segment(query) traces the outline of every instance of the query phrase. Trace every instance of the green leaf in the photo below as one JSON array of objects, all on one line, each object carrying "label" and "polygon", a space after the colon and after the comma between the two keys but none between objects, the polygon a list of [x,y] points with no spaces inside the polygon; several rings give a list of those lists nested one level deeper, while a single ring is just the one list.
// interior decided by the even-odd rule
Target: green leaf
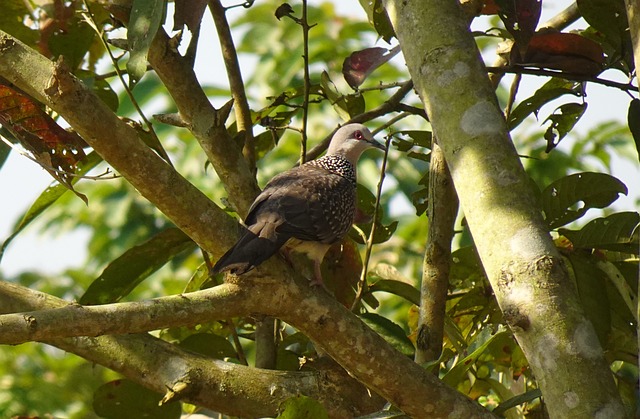
[{"label": "green leaf", "polygon": [[533,112],[536,116],[542,106],[555,99],[566,94],[570,94],[578,97],[582,95],[579,87],[579,83],[557,78],[553,78],[546,83],[530,97],[523,101],[513,110],[509,116],[508,125],[510,130],[514,129],[529,115]]},{"label": "green leaf", "polygon": [[638,158],[640,161],[640,99],[633,99],[630,103],[628,113],[628,125],[634,140],[636,148],[638,154]]},{"label": "green leaf", "polygon": [[376,292],[387,292],[401,297],[415,305],[420,306],[420,291],[409,284],[394,280],[384,279],[375,282],[375,283],[369,286],[369,292],[373,293]]},{"label": "green leaf", "polygon": [[130,18],[127,33],[127,38],[130,51],[130,57],[126,65],[128,73],[130,77],[130,86],[134,86],[142,77],[146,71],[148,51],[155,36],[162,22],[165,12],[164,8],[165,4],[165,0],[133,0]]},{"label": "green leaf", "polygon": [[344,95],[339,92],[326,71],[323,71],[321,78],[321,86],[324,93],[332,105],[334,109],[343,120],[346,121],[350,120],[353,116],[363,113],[365,108],[364,96],[359,93]]},{"label": "green leaf", "polygon": [[192,249],[197,246],[187,235],[177,228],[170,228],[161,232],[143,244],[133,247],[109,264],[98,278],[95,279],[78,302],[84,305],[113,303],[127,295],[140,283],[151,274],[159,269],[178,254],[188,249]]},{"label": "green leaf", "polygon": [[609,301],[607,297],[606,280],[606,276],[589,257],[574,252],[566,256],[573,270],[579,297],[583,307],[586,317],[590,320],[594,327],[599,340],[602,346],[606,348],[608,336],[611,330],[611,318]]},{"label": "green leaf", "polygon": [[[12,234],[5,240],[0,249],[0,261],[6,248],[15,237],[25,228],[48,208],[52,205],[65,193],[70,190],[66,186],[55,182],[44,191],[40,195],[22,217],[21,221],[15,226]],[[73,185],[79,180],[81,176],[86,174],[98,164],[104,160],[95,152],[91,152],[77,165],[76,170],[77,176],[72,178],[70,181]]]},{"label": "green leaf", "polygon": [[185,349],[216,359],[233,358],[237,358],[237,354],[235,349],[231,343],[224,337],[210,333],[198,333],[189,336],[180,342],[178,346]]},{"label": "green leaf", "polygon": [[361,320],[381,336],[398,351],[407,356],[412,357],[415,351],[413,344],[404,331],[400,326],[390,320],[375,313],[365,313],[360,315]]},{"label": "green leaf", "polygon": [[122,379],[109,382],[101,386],[95,391],[93,399],[93,408],[96,414],[104,418],[111,418],[115,419],[126,418],[137,418],[172,419],[180,418],[181,414],[181,407],[180,403],[176,401],[161,405],[158,405],[163,396],[145,388],[138,384],[126,379]]},{"label": "green leaf", "polygon": [[67,22],[65,31],[55,31],[48,40],[48,44],[53,57],[64,56],[65,64],[72,69],[78,68],[82,63],[84,58],[92,44],[96,34],[93,28],[79,17]]},{"label": "green leaf", "polygon": [[[2,168],[8,157],[11,151],[11,147],[10,147],[2,141],[0,141],[0,168]],[[0,135],[4,137],[4,135],[0,130]]]},{"label": "green leaf", "polygon": [[559,233],[568,238],[576,248],[584,248],[591,249],[595,248],[615,251],[638,255],[640,250],[639,246],[640,216],[637,212],[622,212],[613,214],[609,216],[595,219],[586,224],[583,228],[579,230],[559,229]]},{"label": "green leaf", "polygon": [[29,16],[31,12],[29,9],[28,4],[21,1],[5,1],[2,5],[2,13],[0,13],[0,27],[2,30],[15,37],[24,43],[34,48],[36,47],[36,42],[40,37],[40,31],[36,29],[32,29],[24,23],[25,21],[25,16]]},{"label": "green leaf", "polygon": [[502,351],[508,350],[515,345],[510,332],[504,331],[491,335],[488,327],[478,334],[473,343],[480,344],[472,352],[463,359],[458,361],[456,365],[448,371],[441,380],[454,388],[466,378],[468,372],[478,360],[486,358],[492,359],[500,355]]},{"label": "green leaf", "polygon": [[359,0],[361,5],[367,14],[369,22],[372,23],[378,34],[389,44],[391,40],[395,35],[393,27],[381,0]]},{"label": "green leaf", "polygon": [[543,190],[541,198],[543,210],[545,214],[547,223],[551,230],[571,222],[581,217],[591,208],[605,208],[617,199],[619,194],[627,194],[627,188],[623,183],[614,177],[603,173],[584,172],[567,176],[556,181]]},{"label": "green leaf", "polygon": [[499,416],[503,415],[507,410],[522,404],[530,402],[542,396],[541,389],[534,389],[518,395],[501,403],[492,412]]},{"label": "green leaf", "polygon": [[322,404],[314,399],[303,395],[292,397],[283,402],[280,407],[280,413],[277,417],[277,419],[297,419],[301,418],[316,419],[327,419],[330,417]]},{"label": "green leaf", "polygon": [[547,147],[545,151],[548,153],[570,132],[587,109],[587,103],[567,103],[558,107],[544,122],[551,121],[550,125],[545,132],[544,137],[547,142]]},{"label": "green leaf", "polygon": [[577,5],[581,16],[594,28],[605,35],[609,42],[618,50],[621,48],[626,31],[628,34],[628,22],[626,16],[626,8],[623,0],[577,0]]}]

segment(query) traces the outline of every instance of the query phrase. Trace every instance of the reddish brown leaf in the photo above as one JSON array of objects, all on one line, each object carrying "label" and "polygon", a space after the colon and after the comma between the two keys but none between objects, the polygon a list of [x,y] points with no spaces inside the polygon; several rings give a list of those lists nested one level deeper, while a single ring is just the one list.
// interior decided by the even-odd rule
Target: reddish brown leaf
[{"label": "reddish brown leaf", "polygon": [[351,55],[344,60],[343,65],[342,72],[345,79],[350,86],[355,89],[363,83],[367,76],[380,66],[388,61],[400,52],[399,45],[390,50],[379,47],[375,47],[353,52]]},{"label": "reddish brown leaf", "polygon": [[520,0],[516,1],[510,0],[494,0],[498,7],[498,13],[507,30],[513,37],[521,56],[524,55],[528,44],[536,29],[541,13],[541,4],[542,0]]},{"label": "reddish brown leaf", "polygon": [[324,258],[324,262],[322,266],[322,272],[325,285],[334,295],[338,301],[346,307],[350,307],[355,297],[355,289],[359,280],[362,268],[362,261],[356,243],[346,237],[345,239],[331,247]]},{"label": "reddish brown leaf", "polygon": [[579,35],[570,33],[555,33],[540,33],[535,35],[531,40],[526,54],[524,60],[524,65],[533,65],[544,68],[556,69],[572,73],[588,75],[597,75],[602,71],[605,58],[601,46],[595,42]]},{"label": "reddish brown leaf", "polygon": [[484,5],[481,11],[481,14],[486,15],[493,15],[498,14],[499,9],[495,1],[496,0],[488,0],[486,1],[485,1]]},{"label": "reddish brown leaf", "polygon": [[73,190],[70,180],[70,173],[74,173],[78,162],[86,156],[83,150],[85,143],[77,134],[67,131],[59,126],[50,116],[45,113],[40,104],[4,81],[0,79],[0,124],[10,132],[56,180]]}]

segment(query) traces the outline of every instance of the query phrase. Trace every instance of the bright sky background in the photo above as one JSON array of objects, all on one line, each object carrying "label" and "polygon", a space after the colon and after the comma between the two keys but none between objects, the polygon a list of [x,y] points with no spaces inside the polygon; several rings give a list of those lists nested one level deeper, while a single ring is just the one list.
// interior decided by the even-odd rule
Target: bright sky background
[{"label": "bright sky background", "polygon": [[[34,228],[27,228],[8,248],[0,264],[0,272],[9,277],[27,269],[50,273],[56,273],[68,267],[81,268],[86,258],[86,244],[88,236],[87,231],[78,231],[55,236],[49,233],[40,235]],[[9,235],[21,215],[51,182],[51,176],[37,165],[24,157],[12,152],[9,158],[0,170],[0,191],[3,201],[0,207],[0,243]],[[611,120],[626,121],[627,110],[630,99],[628,95],[619,90],[588,84],[588,98],[589,108],[577,126],[577,133],[585,133],[602,122]],[[221,84],[221,78],[214,75],[224,74],[224,68],[220,58],[219,48],[210,15],[206,14],[205,24],[201,39],[207,42],[206,49],[200,47],[199,51],[211,51],[207,54],[200,54],[195,65],[200,82]],[[640,198],[640,170],[639,165],[615,157],[613,175],[622,180],[630,190],[629,196],[619,198],[614,207],[619,210],[637,210],[634,202]],[[340,14],[360,17],[367,19],[357,0],[346,1],[333,0]],[[519,93],[519,99],[530,96],[545,80],[541,78],[524,76]],[[545,21],[568,5],[570,1],[542,2],[553,6],[544,8],[541,22]],[[627,82],[621,72],[607,71],[600,77]],[[587,26],[584,21],[579,21],[570,28],[583,28]],[[569,143],[568,138],[560,144],[560,148],[567,147]],[[233,10],[234,14],[243,13],[243,8]],[[495,57],[486,57],[489,65]],[[387,46],[383,41],[379,41],[380,46]],[[321,2],[310,0],[312,4]],[[229,18],[233,20],[233,13]]]}]

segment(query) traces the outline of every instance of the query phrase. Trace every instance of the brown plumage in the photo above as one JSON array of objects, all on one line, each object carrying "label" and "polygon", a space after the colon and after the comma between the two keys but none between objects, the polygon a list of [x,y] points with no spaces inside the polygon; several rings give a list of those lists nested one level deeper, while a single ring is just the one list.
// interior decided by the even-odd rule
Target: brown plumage
[{"label": "brown plumage", "polygon": [[295,250],[307,253],[314,262],[315,281],[321,282],[320,267],[324,255],[330,246],[344,237],[353,223],[356,212],[356,163],[363,151],[370,147],[384,149],[382,145],[374,141],[371,132],[362,124],[348,124],[339,129],[332,138],[327,154],[319,159],[308,162],[276,176],[266,185],[264,190],[253,203],[245,220],[247,230],[234,246],[223,255],[213,268],[214,273],[226,271],[241,275],[256,267],[278,251],[288,240]]}]

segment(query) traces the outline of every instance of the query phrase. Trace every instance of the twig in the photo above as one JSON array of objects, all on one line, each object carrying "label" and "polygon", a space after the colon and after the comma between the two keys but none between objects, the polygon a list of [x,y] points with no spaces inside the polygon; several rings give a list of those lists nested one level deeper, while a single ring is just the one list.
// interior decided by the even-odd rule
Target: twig
[{"label": "twig", "polygon": [[[355,116],[345,123],[363,123],[374,119],[392,112],[397,111],[398,106],[403,98],[413,89],[413,84],[412,79],[403,83],[398,91],[393,94],[387,101],[375,108],[367,112]],[[313,159],[319,156],[327,148],[329,143],[337,128],[307,153],[307,160]]]},{"label": "twig", "polygon": [[[95,21],[87,0],[83,0],[83,3],[86,9],[86,13],[83,13],[83,16],[88,25],[95,31],[99,38],[101,43],[105,49],[109,56],[120,81],[132,104],[144,122],[149,132],[153,137],[157,144],[161,144],[153,127],[153,126],[146,117],[134,96],[128,84],[124,79],[123,72],[118,68],[118,63],[111,50],[108,44],[104,38],[103,33],[99,28]],[[161,146],[154,150],[169,164],[173,167],[173,165],[166,151]]]},{"label": "twig", "polygon": [[310,27],[308,23],[307,0],[302,0],[302,19],[298,22],[301,26],[303,31],[303,49],[304,71],[304,87],[302,111],[302,132],[300,156],[300,160],[301,164],[306,161],[307,143],[307,127],[310,89],[309,60],[309,33]]},{"label": "twig", "polygon": [[486,70],[491,73],[502,73],[523,74],[539,76],[544,76],[557,77],[569,80],[587,82],[591,82],[619,89],[627,92],[632,91],[638,92],[639,88],[629,83],[622,83],[596,77],[543,69],[514,66],[507,66],[503,67],[486,67]]},{"label": "twig", "polygon": [[369,236],[366,245],[365,255],[360,279],[358,283],[357,292],[351,307],[351,311],[355,311],[359,304],[363,296],[366,286],[366,279],[373,243],[373,241],[376,229],[376,219],[379,209],[382,192],[382,187],[386,172],[386,168],[389,148],[392,137],[392,135],[388,135],[386,140],[385,149],[381,170],[381,172],[377,188],[376,199],[373,215],[372,216],[373,220]]}]

